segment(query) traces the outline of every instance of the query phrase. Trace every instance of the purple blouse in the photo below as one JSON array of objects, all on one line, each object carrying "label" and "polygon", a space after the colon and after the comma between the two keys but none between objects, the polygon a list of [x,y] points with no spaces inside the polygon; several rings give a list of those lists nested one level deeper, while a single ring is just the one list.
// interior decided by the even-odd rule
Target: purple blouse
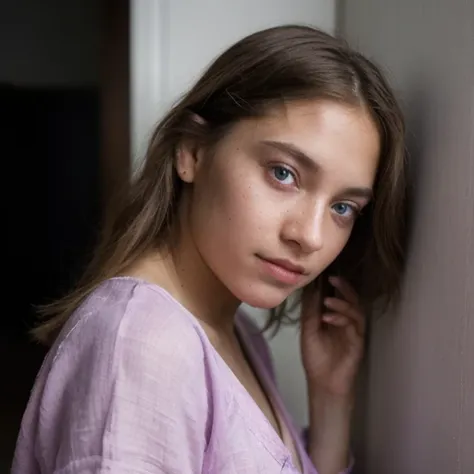
[{"label": "purple blouse", "polygon": [[[73,473],[156,474],[189,474],[298,473],[289,451],[259,408],[211,344],[196,318],[160,287],[128,276],[105,280],[71,317],[46,358],[36,380],[22,423],[13,463],[12,474],[69,474]],[[304,450],[300,431],[296,429],[277,391],[269,352],[264,339],[243,313],[239,312],[236,318],[236,328],[251,362],[276,411],[287,425],[302,463],[304,474],[318,474]]]}]

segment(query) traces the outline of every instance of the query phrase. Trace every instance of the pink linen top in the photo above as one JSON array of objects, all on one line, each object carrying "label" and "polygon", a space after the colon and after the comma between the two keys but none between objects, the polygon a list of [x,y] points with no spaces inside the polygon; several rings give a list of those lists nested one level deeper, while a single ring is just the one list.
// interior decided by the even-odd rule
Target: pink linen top
[{"label": "pink linen top", "polygon": [[[104,281],[71,317],[48,354],[36,379],[22,423],[13,462],[12,474],[100,474],[104,473],[125,474],[254,474],[298,473],[289,451],[257,405],[214,348],[196,318],[168,293],[158,286],[131,277],[119,277]],[[294,425],[277,391],[269,351],[263,337],[240,310],[236,317],[236,329],[251,363],[276,412],[287,427],[302,463],[304,474],[318,474],[305,451],[301,433]]]}]

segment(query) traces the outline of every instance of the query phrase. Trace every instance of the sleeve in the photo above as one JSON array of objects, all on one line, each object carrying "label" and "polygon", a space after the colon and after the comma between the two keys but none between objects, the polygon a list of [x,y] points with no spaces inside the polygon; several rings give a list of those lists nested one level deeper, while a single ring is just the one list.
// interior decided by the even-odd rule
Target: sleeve
[{"label": "sleeve", "polygon": [[192,474],[201,472],[208,435],[209,404],[206,388],[206,377],[202,344],[194,331],[163,331],[158,335],[136,333],[117,337],[114,341],[104,340],[102,346],[98,340],[89,348],[70,355],[63,360],[63,366],[68,363],[68,379],[63,387],[57,385],[58,376],[54,388],[62,393],[62,401],[56,411],[55,431],[59,426],[61,431],[54,468],[49,471],[54,474],[133,474]]}]

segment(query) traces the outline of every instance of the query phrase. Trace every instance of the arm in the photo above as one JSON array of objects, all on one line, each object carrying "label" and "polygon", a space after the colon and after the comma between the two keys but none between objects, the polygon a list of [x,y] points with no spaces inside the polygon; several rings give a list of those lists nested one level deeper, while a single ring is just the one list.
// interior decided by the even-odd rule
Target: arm
[{"label": "arm", "polygon": [[[189,474],[201,471],[206,444],[209,407],[201,357],[189,355],[201,350],[200,341],[188,340],[186,332],[182,331],[179,338],[165,327],[156,335],[134,333],[132,337],[126,336],[109,337],[81,349],[67,351],[70,355],[62,357],[61,365],[67,374],[67,381],[56,373],[54,386],[50,386],[45,396],[62,400],[55,408],[55,421],[51,423],[52,412],[45,413],[45,417],[58,435],[57,456],[50,471],[59,474],[75,474],[79,473],[98,474],[109,472],[116,474]],[[81,340],[87,340],[89,335],[84,333]],[[187,350],[180,350],[184,342]],[[63,387],[57,383],[64,379]]]},{"label": "arm", "polygon": [[347,471],[350,460],[350,438],[352,415],[354,403],[355,382],[363,354],[365,330],[365,319],[356,294],[347,282],[339,278],[330,278],[329,282],[335,287],[337,296],[323,299],[321,288],[307,287],[303,294],[301,320],[301,346],[303,363],[307,377],[310,408],[310,428],[308,434],[309,455],[320,474],[336,474]]},{"label": "arm", "polygon": [[350,448],[350,442],[351,422],[353,406],[352,400],[343,398],[339,399],[309,390],[309,403],[310,425],[306,432],[307,438],[307,450],[311,460],[321,473],[347,473],[351,471],[352,463]]}]

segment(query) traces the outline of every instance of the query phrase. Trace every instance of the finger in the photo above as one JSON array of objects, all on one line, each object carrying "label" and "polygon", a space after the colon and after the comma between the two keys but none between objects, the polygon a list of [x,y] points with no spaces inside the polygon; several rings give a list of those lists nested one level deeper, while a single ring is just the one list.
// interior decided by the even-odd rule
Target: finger
[{"label": "finger", "polygon": [[343,299],[335,297],[326,297],[324,300],[324,305],[333,311],[347,315],[357,320],[364,318],[361,311],[355,306],[351,303]]},{"label": "finger", "polygon": [[357,293],[351,285],[344,278],[333,276],[329,278],[330,283],[336,288],[348,304],[343,304],[341,298],[336,298],[340,303],[334,303],[339,305],[334,307],[334,310],[342,312],[346,312],[356,320],[357,327],[356,328],[361,335],[365,335],[366,323],[365,314],[361,310],[359,304],[359,298]]},{"label": "finger", "polygon": [[332,276],[329,278],[329,282],[342,294],[343,298],[355,305],[359,305],[359,297],[357,293],[351,285],[344,279],[340,277]]},{"label": "finger", "polygon": [[338,314],[332,313],[325,313],[322,317],[323,322],[330,326],[331,326],[343,329],[345,331],[349,341],[353,344],[358,344],[363,337],[359,332],[356,326],[352,320],[346,316]]},{"label": "finger", "polygon": [[346,316],[352,320],[356,326],[357,331],[362,335],[365,333],[365,329],[366,323],[364,314],[356,307],[347,301],[338,298],[328,297],[324,299],[324,303],[326,307],[336,313]]},{"label": "finger", "polygon": [[322,316],[322,320],[326,323],[335,326],[339,327],[343,327],[351,325],[353,325],[352,321],[346,316],[340,314],[334,313],[326,313]]}]

